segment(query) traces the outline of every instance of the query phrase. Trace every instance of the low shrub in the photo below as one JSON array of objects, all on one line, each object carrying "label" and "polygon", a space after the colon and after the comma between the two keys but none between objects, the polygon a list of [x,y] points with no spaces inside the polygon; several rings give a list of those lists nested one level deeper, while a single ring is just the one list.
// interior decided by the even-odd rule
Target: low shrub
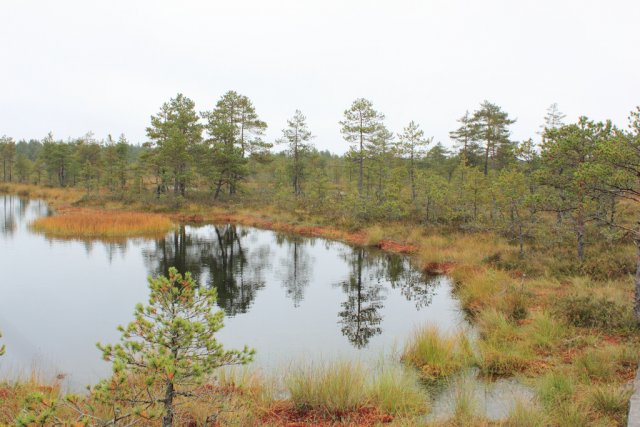
[{"label": "low shrub", "polygon": [[635,264],[634,251],[627,251],[606,249],[597,252],[597,256],[590,257],[580,266],[581,273],[594,279],[602,281],[616,278],[625,277],[635,273]]},{"label": "low shrub", "polygon": [[572,294],[557,300],[554,308],[554,312],[565,320],[568,324],[579,327],[610,329],[633,327],[635,324],[630,307],[624,306],[617,302],[611,299],[592,295]]}]

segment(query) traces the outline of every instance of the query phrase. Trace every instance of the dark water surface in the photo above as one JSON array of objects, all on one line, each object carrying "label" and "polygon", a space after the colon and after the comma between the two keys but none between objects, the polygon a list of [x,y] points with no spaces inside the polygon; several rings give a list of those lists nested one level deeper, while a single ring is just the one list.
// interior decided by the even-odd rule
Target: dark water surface
[{"label": "dark water surface", "polygon": [[8,352],[0,361],[0,377],[27,375],[34,367],[46,378],[59,374],[66,375],[66,384],[74,390],[110,374],[110,365],[102,361],[94,343],[114,343],[119,337],[116,326],[131,321],[134,304],[148,300],[146,277],[165,273],[171,265],[182,271],[190,271],[202,286],[216,286],[219,295],[218,306],[226,312],[225,326],[217,337],[229,348],[239,348],[246,344],[258,350],[254,366],[266,369],[285,369],[290,362],[313,359],[358,358],[364,361],[375,360],[402,346],[414,327],[432,322],[445,330],[457,330],[465,324],[447,277],[426,277],[411,266],[407,258],[317,238],[308,238],[228,224],[193,226],[183,225],[160,240],[129,239],[119,242],[49,240],[28,230],[28,223],[50,212],[46,203],[0,195],[0,328]]}]

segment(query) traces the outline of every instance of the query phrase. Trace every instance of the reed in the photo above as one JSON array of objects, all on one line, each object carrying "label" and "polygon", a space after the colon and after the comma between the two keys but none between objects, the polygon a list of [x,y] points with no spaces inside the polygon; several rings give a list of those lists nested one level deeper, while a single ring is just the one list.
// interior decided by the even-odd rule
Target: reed
[{"label": "reed", "polygon": [[106,211],[87,209],[73,209],[64,211],[59,215],[40,218],[34,221],[31,225],[32,230],[42,233],[49,237],[66,238],[100,238],[157,236],[162,235],[173,228],[173,224],[168,217],[156,214],[132,212]]}]

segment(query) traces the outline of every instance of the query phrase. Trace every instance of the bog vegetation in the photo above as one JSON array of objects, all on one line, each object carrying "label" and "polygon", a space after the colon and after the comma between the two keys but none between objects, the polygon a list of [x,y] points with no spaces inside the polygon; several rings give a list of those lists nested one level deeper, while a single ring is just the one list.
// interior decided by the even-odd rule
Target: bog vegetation
[{"label": "bog vegetation", "polygon": [[[152,405],[128,413],[142,423],[156,415],[169,422],[172,412],[166,406],[173,395],[181,404],[174,417],[236,425],[337,421],[374,425],[393,415],[400,422],[428,410],[424,385],[445,382],[474,366],[486,377],[518,376],[535,391],[535,400],[517,405],[506,422],[510,425],[624,425],[629,393],[626,385],[636,372],[640,300],[640,107],[630,113],[628,123],[599,122],[583,117],[570,124],[554,103],[545,114],[539,134],[521,142],[511,138],[512,115],[486,100],[473,111],[464,113],[450,133],[453,148],[433,140],[414,120],[392,133],[370,100],[356,99],[345,111],[339,126],[349,150],[344,156],[316,150],[304,113],[297,111],[283,126],[282,137],[275,142],[263,139],[266,127],[248,97],[229,91],[209,110],[198,114],[194,102],[180,94],[162,105],[150,121],[144,145],[131,145],[124,136],[99,140],[91,134],[61,141],[50,134],[41,140],[17,141],[5,136],[0,141],[1,176],[8,190],[66,201],[57,191],[82,193],[79,204],[181,213],[205,217],[215,209],[234,214],[228,217],[259,225],[280,221],[299,231],[330,224],[337,237],[348,230],[362,244],[403,243],[426,271],[450,273],[457,296],[480,334],[475,344],[459,333],[449,335],[425,326],[405,346],[401,360],[407,368],[368,376],[358,364],[343,362],[328,366],[302,366],[283,379],[291,399],[277,401],[264,381],[250,374],[231,379],[219,372],[180,395],[177,381],[190,371],[184,366],[146,361],[144,367],[154,367]],[[76,400],[51,400],[59,393],[54,387],[34,399],[26,382],[5,386],[15,403],[13,414],[63,403],[66,412],[82,405]],[[116,408],[114,400],[149,382],[147,376],[137,373],[126,379],[118,376],[94,390],[105,408]],[[451,422],[455,425],[486,425],[470,392],[460,392]],[[132,361],[123,348],[105,347],[105,354],[122,370]],[[126,328],[124,334],[147,334],[144,323]],[[10,422],[10,416],[0,412],[0,422]],[[196,377],[210,372],[202,365]],[[37,184],[38,191],[20,184]]]},{"label": "bog vegetation", "polygon": [[34,231],[41,232],[50,237],[67,238],[98,238],[152,236],[161,236],[174,227],[171,220],[164,215],[133,212],[110,212],[88,209],[74,209],[65,211],[62,215],[58,215],[39,218],[30,225]]}]

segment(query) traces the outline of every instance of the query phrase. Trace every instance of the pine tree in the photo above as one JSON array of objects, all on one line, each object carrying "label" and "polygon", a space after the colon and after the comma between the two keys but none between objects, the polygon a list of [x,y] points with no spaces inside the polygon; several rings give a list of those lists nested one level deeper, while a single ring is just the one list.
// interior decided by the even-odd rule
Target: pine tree
[{"label": "pine tree", "polygon": [[468,111],[467,110],[463,116],[457,120],[460,124],[460,127],[449,133],[451,139],[455,141],[458,148],[458,152],[467,159],[468,162],[473,165],[477,165],[477,159],[479,156],[480,147],[475,139],[477,135],[476,125]]},{"label": "pine tree", "polygon": [[541,150],[541,166],[537,173],[538,180],[544,187],[541,194],[542,206],[545,210],[561,213],[570,219],[576,238],[577,254],[580,261],[584,261],[585,251],[586,227],[589,222],[598,220],[597,214],[599,201],[595,190],[601,183],[594,181],[594,175],[589,175],[585,173],[593,162],[598,161],[595,156],[598,145],[603,144],[615,134],[615,130],[610,123],[594,122],[585,117],[580,117],[577,123],[563,126],[556,129],[546,129]]},{"label": "pine tree", "polygon": [[477,141],[482,141],[484,145],[484,175],[488,175],[489,164],[489,160],[499,157],[504,157],[513,156],[513,145],[509,138],[510,134],[508,126],[516,122],[509,118],[507,113],[503,111],[500,107],[485,100],[481,105],[479,110],[475,111],[472,118],[473,123],[474,135],[473,139]]},{"label": "pine tree", "polygon": [[15,142],[12,138],[5,136],[0,137],[0,157],[2,161],[2,167],[3,181],[13,181],[13,168],[15,160],[16,154],[16,146]]},{"label": "pine tree", "polygon": [[129,146],[128,142],[122,133],[117,142],[113,140],[112,136],[108,135],[107,139],[101,151],[102,162],[104,173],[104,182],[111,191],[118,189],[122,191],[125,188],[127,179],[128,159]]},{"label": "pine tree", "polygon": [[286,151],[292,162],[290,174],[294,193],[297,197],[302,194],[302,183],[304,176],[304,159],[308,154],[312,147],[310,141],[313,137],[306,124],[306,118],[300,110],[296,110],[294,116],[287,121],[288,128],[282,130],[283,136],[277,143],[288,145]]},{"label": "pine tree", "polygon": [[566,115],[559,111],[557,103],[553,103],[548,108],[544,118],[544,124],[540,126],[542,130],[541,133],[544,134],[545,130],[550,129],[556,129],[564,125],[563,121]]},{"label": "pine tree", "polygon": [[147,134],[151,141],[151,145],[155,148],[154,154],[157,163],[161,168],[166,169],[168,177],[173,183],[174,195],[185,195],[187,183],[190,177],[190,169],[194,164],[194,156],[197,152],[197,147],[202,139],[202,127],[198,122],[199,118],[194,108],[196,104],[191,100],[180,93],[168,102],[163,104],[158,114],[151,117],[151,126],[146,128]]},{"label": "pine tree", "polygon": [[366,157],[371,160],[374,165],[374,172],[377,190],[376,189],[377,200],[381,202],[385,201],[386,195],[386,190],[385,188],[389,181],[389,174],[397,148],[393,140],[395,136],[384,125],[380,125],[379,129],[374,138],[366,144]]},{"label": "pine tree", "polygon": [[249,98],[234,91],[229,91],[222,96],[212,111],[202,112],[202,117],[207,120],[206,128],[210,138],[206,141],[209,149],[209,153],[205,167],[208,171],[208,176],[214,180],[216,187],[214,198],[217,198],[223,185],[227,185],[229,194],[235,194],[237,190],[237,183],[243,179],[249,173],[246,167],[248,155],[263,156],[271,146],[262,140],[263,133],[267,127],[266,123],[260,120],[252,103]]},{"label": "pine tree", "polygon": [[32,169],[32,163],[24,154],[20,153],[16,156],[15,169],[15,174],[19,182],[27,182],[31,173]]},{"label": "pine tree", "polygon": [[[98,345],[105,359],[113,362],[114,375],[128,374],[141,375],[145,378],[146,393],[141,399],[162,405],[164,409],[163,427],[173,426],[175,399],[181,396],[193,396],[198,385],[217,368],[228,365],[245,364],[252,360],[254,352],[246,347],[242,350],[224,350],[214,337],[215,333],[222,328],[224,313],[220,311],[213,312],[216,305],[217,294],[215,288],[208,289],[198,286],[188,272],[183,277],[176,268],[170,267],[168,277],[149,278],[150,295],[148,306],[138,304],[135,309],[135,320],[126,327],[118,327],[122,333],[121,344],[111,345]],[[163,393],[158,394],[158,387],[163,388]]]},{"label": "pine tree", "polygon": [[411,121],[400,136],[400,152],[404,157],[408,159],[408,172],[411,191],[412,201],[416,201],[416,162],[420,161],[426,152],[426,147],[432,142],[432,138],[424,139],[424,133],[414,121]]},{"label": "pine tree", "polygon": [[53,186],[56,182],[61,187],[67,186],[67,180],[71,159],[71,155],[72,151],[70,145],[63,142],[54,140],[52,133],[51,132],[43,139],[42,146],[42,150],[40,151],[39,158],[47,173],[48,183]]},{"label": "pine tree", "polygon": [[351,154],[358,164],[358,193],[362,198],[363,194],[364,164],[366,154],[365,147],[375,138],[385,116],[375,110],[371,102],[363,98],[359,98],[354,101],[349,109],[344,111],[344,120],[340,121],[341,129],[344,138],[351,146]]},{"label": "pine tree", "polygon": [[[629,130],[625,132],[616,132],[612,137],[599,141],[595,158],[598,160],[590,163],[584,176],[590,181],[599,183],[599,191],[625,199],[640,207],[640,107],[636,107],[629,115]],[[636,260],[634,310],[636,320],[640,323],[640,218],[637,217],[634,225],[615,223],[616,227],[630,234],[636,246]],[[610,220],[608,225],[612,225]]]},{"label": "pine tree", "polygon": [[501,170],[493,184],[493,192],[499,209],[502,215],[499,219],[499,223],[503,225],[507,234],[517,239],[519,246],[519,253],[522,258],[524,255],[524,241],[529,227],[532,223],[534,219],[533,196],[528,190],[529,184],[527,176],[521,171],[514,167]]}]

